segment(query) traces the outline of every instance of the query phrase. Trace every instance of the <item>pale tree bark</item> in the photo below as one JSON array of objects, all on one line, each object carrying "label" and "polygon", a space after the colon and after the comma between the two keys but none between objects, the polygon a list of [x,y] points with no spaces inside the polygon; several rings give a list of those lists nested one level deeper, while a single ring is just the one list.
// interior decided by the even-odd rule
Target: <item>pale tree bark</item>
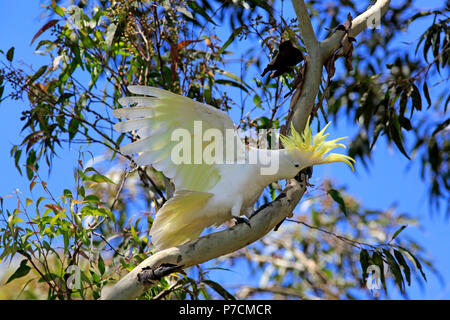
[{"label": "pale tree bark", "polygon": [[[142,294],[164,276],[172,272],[205,262],[238,250],[262,238],[287,217],[291,216],[294,209],[306,191],[307,185],[307,177],[303,174],[297,179],[293,179],[288,182],[285,188],[275,200],[263,208],[251,218],[251,228],[243,223],[222,231],[212,233],[185,244],[160,251],[149,257],[111,287],[107,287],[102,290],[101,299],[134,299]],[[306,61],[307,65],[301,89],[296,91],[293,95],[291,103],[293,110],[292,122],[297,131],[302,132],[315,103],[322,77],[323,65],[340,46],[340,41],[344,35],[344,31],[337,31],[328,38],[320,42],[316,38],[306,6],[303,0],[292,0],[298,20],[300,32],[308,54]],[[390,0],[379,0],[366,11],[354,19],[349,34],[354,37],[372,24],[374,19],[379,19],[389,8]]]}]

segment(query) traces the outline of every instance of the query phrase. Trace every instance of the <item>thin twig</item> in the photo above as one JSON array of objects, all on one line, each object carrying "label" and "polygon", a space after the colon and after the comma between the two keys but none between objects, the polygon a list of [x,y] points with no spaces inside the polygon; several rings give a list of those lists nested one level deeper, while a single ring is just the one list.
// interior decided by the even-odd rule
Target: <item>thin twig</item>
[{"label": "thin twig", "polygon": [[177,287],[181,286],[184,279],[179,279],[179,280],[170,286],[169,288],[162,291],[152,298],[152,300],[159,300],[163,298],[169,294],[176,289],[177,289]]},{"label": "thin twig", "polygon": [[122,256],[122,257],[126,257],[126,256],[116,250],[107,240],[103,235],[95,232],[93,232],[93,235],[100,237],[116,254]]},{"label": "thin twig", "polygon": [[313,226],[303,221],[301,221],[293,219],[286,219],[286,221],[288,221],[296,223],[301,224],[309,228],[314,229],[319,231],[330,235],[337,238],[342,241],[343,241],[359,249],[363,249],[363,245],[371,248],[375,250],[377,250],[379,246],[390,246],[390,244],[389,243],[385,243],[377,245],[374,245],[347,238],[347,237],[343,236],[317,226]]}]

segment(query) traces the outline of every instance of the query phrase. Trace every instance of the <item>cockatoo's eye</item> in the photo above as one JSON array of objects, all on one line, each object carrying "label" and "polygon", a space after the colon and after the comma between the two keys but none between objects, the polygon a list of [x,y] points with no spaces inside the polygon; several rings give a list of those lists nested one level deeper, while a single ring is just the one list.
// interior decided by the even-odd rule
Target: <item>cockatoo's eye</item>
[{"label": "cockatoo's eye", "polygon": [[294,163],[294,165],[297,169],[300,165],[298,163]]}]

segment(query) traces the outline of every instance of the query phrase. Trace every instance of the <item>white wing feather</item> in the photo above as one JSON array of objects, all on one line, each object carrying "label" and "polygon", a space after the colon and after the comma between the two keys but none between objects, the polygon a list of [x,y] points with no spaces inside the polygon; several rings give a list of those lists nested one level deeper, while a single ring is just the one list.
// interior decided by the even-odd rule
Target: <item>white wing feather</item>
[{"label": "white wing feather", "polygon": [[[173,130],[180,128],[187,129],[191,135],[191,152],[190,159],[194,159],[193,154],[194,121],[202,121],[202,131],[213,128],[220,130],[225,138],[227,129],[232,129],[237,143],[234,159],[245,155],[245,148],[238,136],[231,118],[224,112],[211,106],[197,102],[189,98],[175,94],[159,88],[140,86],[129,86],[129,91],[140,96],[125,97],[118,100],[122,106],[132,106],[114,110],[114,115],[118,118],[126,118],[130,120],[118,122],[114,127],[117,131],[122,132],[137,130],[140,140],[122,147],[121,151],[126,154],[139,154],[135,162],[140,165],[152,165],[157,170],[161,171],[169,178],[173,179],[176,189],[207,192],[220,180],[220,164],[174,164],[171,159],[172,148],[179,142],[170,140]],[[204,142],[202,146],[202,152],[208,143]]]}]

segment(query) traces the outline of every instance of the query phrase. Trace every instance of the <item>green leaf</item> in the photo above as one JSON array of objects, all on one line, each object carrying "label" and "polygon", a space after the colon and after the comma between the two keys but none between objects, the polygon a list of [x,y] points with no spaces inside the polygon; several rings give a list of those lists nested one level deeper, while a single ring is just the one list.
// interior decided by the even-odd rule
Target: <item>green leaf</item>
[{"label": "green leaf", "polygon": [[216,69],[217,73],[218,73],[222,74],[226,76],[232,80],[233,80],[242,84],[245,85],[239,77],[231,72],[218,68]]},{"label": "green leaf", "polygon": [[372,255],[371,259],[373,263],[373,264],[377,265],[380,269],[380,279],[383,286],[385,293],[387,293],[387,289],[385,279],[384,265],[382,257],[379,252],[374,252]]},{"label": "green leaf", "polygon": [[432,137],[433,137],[439,132],[446,128],[446,127],[450,125],[450,118],[447,119],[443,122],[438,125],[434,131],[433,130]]},{"label": "green leaf", "polygon": [[6,57],[8,61],[12,62],[14,56],[14,52],[15,48],[13,47],[11,47],[7,52]]},{"label": "green leaf", "polygon": [[78,129],[80,122],[78,119],[74,118],[72,118],[69,123],[68,127],[69,135],[69,140],[72,140],[78,131]]},{"label": "green leaf", "polygon": [[389,132],[390,136],[396,145],[403,155],[405,155],[410,161],[411,159],[404,148],[403,143],[403,139],[402,135],[400,122],[395,113],[393,113],[392,116],[391,120],[391,124],[389,126]]},{"label": "green leaf", "polygon": [[[84,174],[86,174],[90,172],[93,172],[98,173],[98,172],[95,168],[91,167],[88,167],[82,172],[84,177]],[[81,174],[81,171],[78,172]]]},{"label": "green leaf", "polygon": [[228,39],[216,54],[221,55],[225,50],[234,40],[240,33],[242,31],[243,27],[242,26],[234,30]]},{"label": "green leaf", "polygon": [[388,265],[394,276],[395,281],[398,287],[403,294],[405,289],[404,285],[404,281],[401,272],[401,270],[397,262],[389,251],[383,248],[383,252],[386,257]]},{"label": "green leaf", "polygon": [[236,300],[236,298],[224,288],[219,284],[211,280],[203,280],[203,282],[213,289],[215,291],[225,299],[228,300]]},{"label": "green leaf", "polygon": [[136,243],[140,243],[138,236],[134,227],[131,223],[130,225],[131,233],[133,238]]},{"label": "green leaf", "polygon": [[63,236],[64,244],[64,254],[67,254],[69,251],[69,247],[70,241],[68,231],[64,230],[61,231],[61,232]]},{"label": "green leaf", "polygon": [[259,125],[258,124],[258,129],[270,129],[271,124],[271,120],[268,118],[264,116],[258,119]]},{"label": "green leaf", "polygon": [[347,211],[345,203],[343,198],[339,191],[338,191],[334,189],[330,189],[329,191],[328,189],[328,193],[334,201],[338,203],[341,210],[344,214],[346,217],[347,215]]},{"label": "green leaf", "polygon": [[416,110],[421,111],[422,109],[422,101],[421,97],[420,92],[416,85],[412,84],[412,88],[413,88],[411,96],[412,96],[413,106]]},{"label": "green leaf", "polygon": [[432,101],[431,100],[429,93],[428,87],[426,81],[424,81],[423,87],[423,91],[426,99],[428,103],[428,106],[431,106]]},{"label": "green leaf", "polygon": [[8,224],[12,229],[15,225],[16,224],[22,222],[24,222],[24,220],[20,218],[17,217],[16,211],[15,210],[15,214],[9,216],[8,219]]},{"label": "green leaf", "polygon": [[37,159],[35,150],[33,149],[31,149],[29,153],[26,161],[27,167],[27,176],[30,181],[33,178],[34,174],[33,170],[29,166],[37,168],[37,164],[36,163]]},{"label": "green leaf", "polygon": [[[434,31],[434,33],[431,41],[432,47],[432,52],[434,57],[437,58],[439,54],[440,42],[440,37],[441,31],[438,27],[435,33]],[[439,70],[439,64],[437,64],[438,72]]]},{"label": "green leaf", "polygon": [[431,40],[435,29],[434,26],[433,27],[427,30],[423,35],[423,36],[427,35],[424,46],[423,52],[425,60],[428,62],[427,58],[427,54],[429,49],[431,46]]},{"label": "green leaf", "polygon": [[263,109],[261,105],[261,97],[257,94],[255,94],[254,98],[253,96],[253,101],[255,105],[256,106],[261,109]]},{"label": "green leaf", "polygon": [[448,111],[447,110],[448,105],[450,101],[450,94],[449,94],[444,105],[444,112]]},{"label": "green leaf", "polygon": [[188,1],[188,5],[194,12],[199,14],[205,18],[208,21],[212,23],[217,26],[217,24],[209,17],[204,9],[198,4],[194,1]]},{"label": "green leaf", "polygon": [[401,95],[400,98],[400,104],[399,102],[400,109],[400,113],[402,116],[405,112],[407,104],[408,98],[408,89],[403,90]]},{"label": "green leaf", "polygon": [[427,281],[427,279],[425,274],[423,271],[422,266],[419,260],[407,249],[403,247],[398,246],[399,249],[401,249],[405,255],[414,265],[420,272],[424,280]]},{"label": "green leaf", "polygon": [[252,3],[252,5],[256,5],[262,8],[270,14],[272,14],[273,10],[273,7],[265,0],[253,0]]},{"label": "green leaf", "polygon": [[58,125],[62,131],[65,131],[65,127],[64,129],[65,123],[65,116],[61,113],[56,116],[56,120]]},{"label": "green leaf", "polygon": [[402,115],[399,115],[398,119],[400,124],[402,128],[407,129],[405,130],[409,131],[413,128],[412,127],[410,120]]},{"label": "green leaf", "polygon": [[63,193],[66,198],[73,198],[72,192],[69,190],[68,189],[64,189]]},{"label": "green leaf", "polygon": [[95,195],[90,195],[86,196],[83,200],[83,201],[95,203],[99,203],[100,201],[100,199]]},{"label": "green leaf", "polygon": [[100,253],[99,252],[98,261],[98,268],[100,272],[100,275],[103,275],[105,272],[105,266],[103,258],[102,258]]},{"label": "green leaf", "polygon": [[397,260],[399,263],[403,268],[403,272],[407,281],[408,285],[409,287],[411,283],[411,274],[410,269],[403,256],[400,251],[396,250],[394,250],[394,255]]},{"label": "green leaf", "polygon": [[53,9],[55,13],[62,17],[64,16],[64,12],[62,8],[56,5],[52,5]]},{"label": "green leaf", "polygon": [[[122,133],[117,140],[116,143],[117,146],[121,146],[120,145],[122,141],[125,136],[125,133]],[[113,160],[115,157],[117,152],[117,148],[116,150],[115,148],[111,156],[110,160]]]},{"label": "green leaf", "polygon": [[272,200],[272,201],[276,199],[277,195],[276,193],[276,189],[271,189],[270,192]]},{"label": "green leaf", "polygon": [[105,209],[105,211],[108,217],[113,221],[114,225],[116,225],[116,218],[114,214],[111,210]]},{"label": "green leaf", "polygon": [[362,249],[360,252],[360,262],[362,270],[362,275],[363,281],[365,281],[368,275],[367,272],[367,270],[369,266],[369,255],[367,250],[366,249]]},{"label": "green leaf", "polygon": [[235,81],[223,79],[219,79],[215,81],[216,83],[224,85],[233,86],[239,88],[247,93],[249,92],[247,88],[243,85],[242,84]]},{"label": "green leaf", "polygon": [[92,278],[94,282],[97,286],[100,286],[101,279],[100,278],[95,272],[91,271],[90,273],[91,273]]},{"label": "green leaf", "polygon": [[80,211],[83,215],[83,217],[88,215],[105,217],[106,215],[107,217],[107,212],[108,210],[104,208],[99,208],[89,205],[85,205]]},{"label": "green leaf", "polygon": [[100,183],[105,182],[112,183],[110,184],[115,184],[114,182],[105,176],[100,174],[94,174],[90,177],[89,181]]},{"label": "green leaf", "polygon": [[373,136],[373,140],[370,146],[370,150],[372,150],[382,130],[384,130],[385,126],[383,123],[380,123],[375,126]]},{"label": "green leaf", "polygon": [[45,64],[44,66],[40,67],[36,73],[32,76],[31,77],[29,81],[31,82],[29,83],[33,83],[34,82],[46,72],[48,68]]},{"label": "green leaf", "polygon": [[402,227],[397,230],[394,234],[391,239],[391,241],[395,239],[407,226],[408,225],[403,225]]},{"label": "green leaf", "polygon": [[16,271],[10,276],[6,283],[6,284],[12,281],[12,280],[20,278],[26,276],[30,271],[31,269],[32,268],[27,265],[28,260],[26,259],[25,259],[21,261],[20,265]]},{"label": "green leaf", "polygon": [[16,146],[15,145],[11,151],[11,156],[14,152],[14,159],[15,165],[21,175],[22,175],[22,173],[21,169],[19,165],[19,161],[21,156],[22,150],[16,148],[18,147]]},{"label": "green leaf", "polygon": [[77,195],[78,195],[83,198],[85,197],[85,188],[82,186],[78,188],[77,191]]}]

